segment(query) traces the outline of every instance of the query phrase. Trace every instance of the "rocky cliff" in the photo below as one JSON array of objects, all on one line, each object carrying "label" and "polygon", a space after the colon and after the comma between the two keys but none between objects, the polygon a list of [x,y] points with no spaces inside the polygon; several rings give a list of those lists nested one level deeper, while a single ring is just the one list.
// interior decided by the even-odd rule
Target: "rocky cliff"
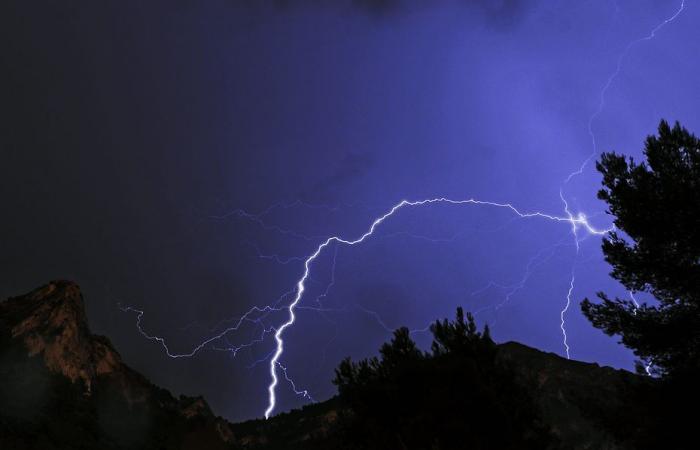
[{"label": "rocky cliff", "polygon": [[92,334],[88,326],[82,294],[77,284],[65,281],[54,281],[25,295],[8,299],[0,304],[0,406],[0,448],[88,448],[92,449],[153,448],[193,449],[204,448],[229,448],[232,437],[229,424],[213,414],[203,398],[174,397],[167,391],[156,386],[123,363],[120,356],[107,338]]}]

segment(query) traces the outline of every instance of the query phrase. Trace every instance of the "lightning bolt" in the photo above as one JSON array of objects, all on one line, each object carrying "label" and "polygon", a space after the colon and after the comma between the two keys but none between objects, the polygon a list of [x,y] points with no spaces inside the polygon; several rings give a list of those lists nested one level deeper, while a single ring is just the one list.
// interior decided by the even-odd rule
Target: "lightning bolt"
[{"label": "lightning bolt", "polygon": [[[518,282],[511,285],[505,285],[491,281],[485,286],[471,293],[472,297],[483,293],[493,287],[503,290],[505,294],[502,301],[498,304],[485,306],[473,312],[475,316],[489,309],[499,310],[507,304],[516,293],[523,289],[536,268],[545,263],[553,257],[559,247],[563,246],[564,238],[562,240],[551,246],[542,249],[529,259],[523,274]],[[489,323],[492,329],[495,325],[495,321]]]},{"label": "lightning bolt", "polygon": [[570,213],[565,217],[538,212],[522,212],[511,204],[477,200],[473,199],[458,200],[441,197],[415,201],[403,200],[396,204],[387,212],[374,220],[367,231],[354,240],[350,240],[337,236],[332,236],[323,241],[305,261],[303,274],[296,284],[296,295],[288,308],[288,319],[278,328],[274,336],[277,347],[270,361],[269,369],[271,381],[268,387],[269,400],[267,408],[264,413],[265,418],[269,418],[276,406],[276,388],[279,382],[277,370],[279,360],[284,351],[284,343],[283,336],[286,329],[293,325],[296,319],[295,309],[301,300],[306,288],[305,284],[309,277],[312,263],[316,260],[324,249],[332,244],[352,246],[360,244],[373,235],[378,226],[401,209],[408,207],[415,207],[436,204],[463,205],[478,205],[495,207],[509,210],[521,218],[540,218],[552,221],[568,223],[573,227],[581,226],[591,234],[600,235],[605,235],[613,229],[599,230],[592,226],[582,214],[575,217]]},{"label": "lightning bolt", "polygon": [[[633,292],[629,291],[629,295],[634,305],[633,315],[637,315],[637,310],[641,307]],[[647,376],[652,376],[651,368],[653,364],[653,360],[651,358],[644,367],[645,373],[646,371]]]},{"label": "lightning bolt", "polygon": [[260,318],[250,318],[256,313],[264,313],[272,311],[279,311],[280,309],[273,306],[258,307],[256,306],[252,308],[245,314],[239,318],[233,326],[227,328],[221,332],[205,340],[188,352],[184,353],[177,353],[171,351],[166,342],[165,338],[148,334],[143,328],[141,323],[145,312],[130,306],[129,307],[119,308],[124,312],[132,312],[137,314],[136,324],[138,331],[148,340],[159,343],[163,348],[167,356],[174,359],[192,357],[204,348],[209,344],[221,339],[230,332],[238,330],[244,322],[250,322],[260,324]]},{"label": "lightning bolt", "polygon": [[633,310],[633,314],[636,315],[637,313],[637,311],[640,307],[640,305],[634,295],[632,291],[629,291],[629,295],[634,305],[635,309]]},{"label": "lightning bolt", "polygon": [[[409,207],[419,207],[437,204],[445,204],[455,206],[474,205],[505,209],[521,219],[537,218],[570,225],[576,237],[579,230],[584,230],[590,235],[605,236],[615,228],[599,229],[594,227],[583,213],[574,216],[566,205],[566,216],[559,216],[538,211],[532,212],[524,212],[509,203],[485,201],[472,198],[466,199],[452,199],[444,197],[438,197],[415,201],[403,200],[396,204],[385,213],[375,219],[365,233],[354,239],[348,239],[337,236],[327,237],[304,261],[304,270],[294,289],[286,292],[272,305],[254,306],[237,319],[232,320],[233,324],[203,341],[188,352],[182,353],[173,352],[167,344],[165,338],[147,333],[142,326],[143,311],[133,307],[119,308],[125,312],[132,312],[137,314],[136,325],[138,330],[146,339],[156,342],[162,346],[169,358],[185,358],[193,356],[210,344],[225,338],[228,333],[239,330],[244,323],[252,323],[263,327],[263,332],[260,337],[246,344],[224,348],[218,347],[214,349],[230,351],[234,356],[242,349],[249,347],[263,340],[266,334],[274,332],[276,346],[269,361],[269,372],[271,379],[268,389],[268,406],[264,414],[268,419],[276,407],[276,389],[279,383],[278,369],[282,372],[284,379],[288,381],[296,394],[311,399],[308,391],[299,390],[289,376],[285,366],[281,365],[280,359],[284,351],[284,332],[296,322],[296,310],[303,297],[311,271],[311,266],[326,248],[334,244],[339,245],[354,246],[362,243],[372,236],[380,225],[400,210]],[[265,327],[263,321],[271,312],[287,311],[287,320],[278,327]],[[377,314],[364,308],[359,308],[374,317],[385,329],[390,330]],[[279,306],[293,291],[295,294],[293,300],[284,308]],[[321,294],[317,299],[317,307],[305,307],[305,309],[323,310],[320,303]],[[266,227],[278,232],[284,229],[265,224]],[[270,355],[255,362],[255,365],[267,359]],[[333,278],[325,293],[335,283]],[[425,331],[424,328],[413,332]]]},{"label": "lightning bolt", "polygon": [[[606,103],[605,101],[607,92],[621,72],[625,60],[632,49],[636,46],[644,42],[654,39],[658,31],[668,24],[672,22],[682,13],[685,8],[685,0],[681,0],[679,8],[669,17],[664,20],[656,26],[645,36],[629,42],[618,57],[614,71],[609,75],[599,94],[599,99],[597,108],[589,118],[587,125],[587,129],[591,142],[592,149],[590,154],[582,163],[578,169],[570,173],[564,180],[559,192],[560,198],[564,205],[564,211],[571,220],[573,217],[563,191],[564,187],[575,177],[581,175],[590,161],[598,155],[597,142],[595,133],[593,127],[595,121],[605,108]],[[574,288],[575,278],[575,272],[572,266],[572,275],[570,288],[567,294],[566,301],[564,309],[560,312],[563,343],[566,350],[567,358],[570,358],[570,349],[568,345],[565,324],[565,315],[571,303],[571,294]],[[580,249],[580,243],[577,232],[578,228],[576,222],[571,221],[572,234],[576,247],[577,257]],[[579,217],[585,221],[585,215],[580,212]],[[616,9],[615,14],[618,14],[619,6],[615,4]]]},{"label": "lightning bolt", "polygon": [[285,380],[291,385],[292,389],[295,394],[303,397],[311,401],[311,402],[315,402],[314,398],[309,394],[308,390],[301,390],[297,389],[295,383],[288,375],[287,368],[278,362],[277,365],[282,370]]},{"label": "lightning bolt", "polygon": [[570,285],[567,294],[565,307],[561,310],[560,315],[561,320],[560,325],[563,337],[563,343],[567,359],[570,359],[570,348],[568,344],[568,339],[566,330],[565,325],[565,315],[569,308],[571,303],[571,296],[574,289],[575,283],[575,273],[572,269]]},{"label": "lightning bolt", "polygon": [[[228,347],[214,347],[214,349],[228,351],[234,356],[241,350],[263,341],[266,335],[274,333],[275,350],[253,364],[269,360],[270,383],[268,387],[268,405],[263,415],[268,419],[277,406],[276,389],[280,381],[278,373],[289,383],[295,394],[314,401],[308,391],[299,389],[289,376],[287,368],[280,361],[285,349],[284,333],[296,322],[296,311],[304,295],[313,264],[327,247],[334,245],[336,252],[339,245],[353,246],[361,244],[370,237],[382,223],[404,208],[426,206],[434,204],[486,206],[508,210],[520,219],[537,218],[570,225],[577,256],[580,249],[580,234],[584,231],[586,235],[605,236],[615,228],[598,229],[593,226],[584,213],[573,214],[564,194],[564,187],[577,176],[582,174],[589,163],[598,154],[594,123],[604,110],[607,93],[621,72],[625,60],[632,49],[641,43],[653,39],[658,31],[676,19],[685,10],[685,0],[681,0],[680,7],[669,17],[652,29],[648,35],[630,42],[618,56],[615,69],[607,78],[600,92],[597,108],[589,118],[587,128],[592,147],[591,153],[576,170],[572,172],[563,180],[559,193],[560,199],[564,206],[564,215],[547,214],[542,212],[523,212],[511,204],[470,199],[458,200],[440,197],[414,201],[403,200],[375,219],[365,233],[354,239],[348,239],[337,236],[311,236],[268,223],[264,218],[275,209],[284,209],[300,206],[310,208],[322,208],[333,212],[339,208],[322,205],[311,205],[297,201],[290,204],[276,204],[255,215],[239,209],[220,216],[210,216],[211,219],[224,220],[232,216],[242,218],[255,223],[264,229],[307,241],[323,240],[307,258],[284,258],[278,255],[264,255],[253,245],[258,251],[258,256],[283,264],[304,259],[304,269],[294,288],[284,294],[272,305],[253,307],[240,317],[230,320],[233,324],[203,341],[188,352],[178,353],[171,351],[163,337],[149,334],[142,327],[143,310],[130,307],[120,308],[122,311],[136,313],[136,328],[145,338],[162,346],[169,358],[192,357],[204,348],[220,340],[226,340]],[[239,330],[242,324],[251,323],[262,328],[262,333],[252,341],[237,346],[229,343],[226,339],[228,333]],[[564,308],[560,312],[560,324],[566,356],[570,359],[570,349],[567,339],[565,316],[571,304],[571,297],[575,287],[575,266],[574,262]],[[286,321],[277,327],[266,326],[263,321],[271,314],[285,311],[287,315]],[[316,298],[318,307],[302,307],[323,313],[326,309],[322,307],[321,299],[325,297],[335,281],[335,255],[333,277],[325,292]],[[391,330],[374,311],[359,307],[366,313],[373,316],[384,329]],[[521,289],[529,275],[531,260],[522,281],[512,288]],[[293,293],[295,298],[285,307],[279,306]],[[651,362],[645,369],[650,374]],[[511,292],[502,303],[510,298]],[[638,304],[630,292],[636,306]]]},{"label": "lightning bolt", "polygon": [[591,160],[597,156],[598,152],[596,138],[593,128],[594,122],[603,111],[605,107],[606,94],[614,82],[621,72],[625,60],[633,48],[642,43],[654,39],[657,33],[664,27],[675,20],[685,9],[685,0],[681,0],[679,8],[669,17],[664,20],[651,30],[648,35],[629,42],[622,52],[618,56],[615,69],[608,77],[599,94],[599,99],[597,108],[589,118],[587,126],[588,134],[591,140],[592,150],[591,154],[586,158],[578,169],[568,175],[564,181],[564,184],[568,184],[576,176],[581,175]]}]

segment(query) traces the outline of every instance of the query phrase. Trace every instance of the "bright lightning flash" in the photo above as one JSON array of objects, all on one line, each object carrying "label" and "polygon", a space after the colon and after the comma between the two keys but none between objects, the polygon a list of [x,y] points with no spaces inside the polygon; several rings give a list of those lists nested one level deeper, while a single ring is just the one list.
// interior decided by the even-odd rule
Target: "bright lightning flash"
[{"label": "bright lightning flash", "polygon": [[350,240],[335,236],[329,237],[322,243],[315,250],[305,261],[303,274],[296,284],[296,295],[288,308],[288,320],[277,329],[274,335],[277,347],[270,362],[269,369],[272,383],[268,386],[269,399],[268,406],[264,414],[268,419],[276,407],[276,388],[279,382],[277,372],[278,362],[284,351],[284,344],[283,335],[285,330],[294,324],[296,318],[295,309],[301,300],[305,290],[305,284],[310,274],[311,265],[319,256],[324,249],[334,243],[351,246],[360,244],[373,234],[378,226],[402,208],[422,206],[433,204],[468,205],[482,205],[508,209],[521,218],[542,218],[552,221],[568,223],[573,229],[584,228],[589,234],[603,236],[610,232],[613,228],[602,230],[597,229],[588,222],[585,215],[581,214],[575,217],[567,211],[568,217],[557,216],[540,212],[522,212],[509,203],[501,203],[484,201],[473,199],[458,200],[441,197],[416,201],[403,200],[395,205],[386,213],[374,220],[368,230],[358,238]]},{"label": "bright lightning flash", "polygon": [[[205,340],[187,353],[173,353],[167,346],[164,338],[148,334],[142,329],[141,322],[144,312],[131,307],[120,308],[124,311],[137,313],[137,328],[144,337],[161,345],[170,358],[191,357],[210,344],[226,338],[227,333],[237,330],[246,322],[261,326],[263,331],[260,337],[249,343],[233,347],[216,349],[229,351],[235,356],[239,351],[263,340],[266,334],[274,332],[276,346],[269,361],[269,372],[271,379],[268,389],[268,405],[264,413],[265,418],[269,418],[276,406],[276,388],[279,382],[278,368],[285,380],[289,382],[295,394],[313,400],[307,391],[298,389],[287,373],[287,369],[280,361],[284,351],[284,332],[296,322],[296,309],[309,309],[324,312],[320,299],[326,295],[333,282],[317,300],[318,307],[299,307],[305,291],[312,265],[325,249],[333,244],[352,246],[360,244],[373,235],[377,227],[401,209],[436,204],[461,205],[477,205],[507,209],[518,218],[538,218],[570,225],[578,256],[580,245],[579,232],[584,232],[588,235],[605,236],[615,228],[597,229],[591,224],[584,213],[573,214],[564,195],[563,188],[575,177],[582,174],[585,168],[598,153],[593,124],[604,108],[606,94],[622,69],[623,62],[634,46],[652,39],[660,29],[677,18],[685,8],[685,0],[681,0],[680,8],[671,16],[652,29],[648,35],[630,42],[619,55],[615,69],[607,79],[600,92],[598,106],[588,120],[588,131],[592,145],[592,151],[577,170],[569,174],[563,182],[560,192],[560,198],[564,206],[565,216],[560,216],[538,212],[522,212],[509,203],[499,203],[472,199],[458,200],[441,197],[414,201],[402,200],[385,213],[374,220],[366,232],[355,239],[346,239],[338,236],[324,237],[304,235],[266,223],[262,218],[274,208],[281,207],[288,208],[296,205],[275,205],[255,216],[239,209],[224,216],[214,216],[215,219],[225,219],[232,214],[255,222],[265,229],[307,240],[324,239],[308,258],[282,258],[276,255],[259,255],[286,265],[293,260],[304,260],[304,270],[293,291],[286,292],[272,305],[252,308],[224,330]],[[570,357],[565,324],[565,315],[571,304],[571,299],[575,284],[575,271],[573,266],[565,306],[560,313],[562,335],[567,358]],[[286,311],[288,319],[278,327],[265,326],[264,320],[270,313]],[[510,289],[521,289],[529,275],[531,262],[522,281]],[[294,299],[285,307],[278,306],[293,292]],[[258,360],[255,364],[270,358],[269,354],[263,359]],[[389,329],[377,316],[379,323]],[[313,208],[326,206],[304,205]],[[365,310],[369,314],[376,315],[373,311]],[[646,368],[649,374],[651,363]],[[637,300],[630,294],[635,304]]]}]

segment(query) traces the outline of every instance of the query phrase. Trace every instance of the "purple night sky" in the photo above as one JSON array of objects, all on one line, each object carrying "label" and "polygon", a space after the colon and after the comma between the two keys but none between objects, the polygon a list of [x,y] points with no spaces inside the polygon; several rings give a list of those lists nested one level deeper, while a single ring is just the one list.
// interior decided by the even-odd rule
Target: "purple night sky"
[{"label": "purple night sky", "polygon": [[[650,32],[679,10],[682,0],[487,0],[424,2],[407,0],[269,1],[179,1],[65,2],[8,1],[0,5],[2,95],[0,201],[3,205],[0,298],[24,293],[52,279],[72,279],[82,286],[93,331],[110,337],[129,365],[175,393],[204,395],[216,413],[234,421],[261,416],[268,403],[269,361],[276,341],[262,330],[285,322],[287,310],[271,313],[258,323],[247,322],[189,358],[170,359],[160,345],[139,335],[135,313],[119,310],[127,305],[144,311],[141,324],[146,332],[165,338],[172,353],[187,353],[255,305],[274,304],[304,274],[304,260],[330,235],[354,240],[398,201],[444,197],[510,203],[521,211],[565,216],[560,187],[574,215],[583,212],[597,229],[611,226],[603,203],[595,198],[601,181],[592,163],[567,184],[562,184],[594,151],[589,122],[599,151],[616,151],[640,158],[643,141],[663,117],[699,134],[700,10],[694,0],[649,39]],[[520,219],[507,209],[488,206],[436,204],[399,210],[359,246],[327,246],[312,265],[294,325],[285,331],[285,350],[280,360],[299,389],[306,389],[318,401],[334,395],[333,369],[344,356],[371,356],[396,326],[423,329],[436,318],[451,317],[459,304],[491,326],[496,341],[514,340],[565,356],[560,319],[574,269],[576,280],[565,320],[571,358],[632,370],[634,355],[585,321],[578,302],[600,290],[626,297],[627,293],[610,278],[600,250],[600,238],[579,230],[580,248],[577,254],[569,223],[536,218]],[[283,378],[278,388],[278,413],[307,403]],[[235,354],[223,350],[262,338]],[[414,339],[426,346],[430,333],[417,332]]]}]

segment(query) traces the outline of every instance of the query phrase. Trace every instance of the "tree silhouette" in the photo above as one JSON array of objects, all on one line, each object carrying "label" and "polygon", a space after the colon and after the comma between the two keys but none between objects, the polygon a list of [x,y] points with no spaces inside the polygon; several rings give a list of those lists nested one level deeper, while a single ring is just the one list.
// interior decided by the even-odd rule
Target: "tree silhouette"
[{"label": "tree silhouette", "polygon": [[449,322],[446,318],[442,321],[437,321],[429,327],[434,337],[431,348],[434,356],[439,356],[453,352],[457,354],[468,353],[481,356],[484,351],[491,358],[496,347],[490,337],[490,329],[485,324],[483,333],[478,332],[472,315],[468,312],[465,320],[463,309],[460,306],[457,310],[455,322]]},{"label": "tree silhouette", "polygon": [[700,140],[676,123],[672,129],[665,120],[660,122],[657,136],[648,136],[643,153],[647,161],[638,164],[631,158],[613,153],[604,153],[596,166],[603,178],[598,197],[608,203],[608,212],[614,216],[616,229],[603,244],[604,257],[612,266],[611,276],[618,280],[630,291],[651,293],[658,301],[657,305],[643,305],[638,308],[630,299],[612,299],[602,292],[598,294],[603,303],[595,304],[586,299],[582,303],[583,312],[593,325],[610,335],[620,335],[623,344],[632,349],[644,365],[652,364],[656,373],[662,376],[698,373],[700,357]]},{"label": "tree silhouette", "polygon": [[604,257],[612,266],[611,276],[618,280],[631,292],[645,292],[654,296],[658,303],[637,307],[632,300],[616,298],[612,299],[602,292],[597,294],[603,302],[596,304],[586,299],[581,303],[583,312],[593,325],[610,335],[619,335],[623,344],[632,349],[639,358],[638,372],[649,366],[660,379],[632,390],[628,402],[629,407],[642,412],[642,421],[634,426],[623,424],[610,431],[631,441],[633,449],[696,449],[696,418],[688,412],[700,402],[700,389],[697,384],[700,366],[700,140],[677,123],[672,128],[662,120],[657,135],[646,138],[644,153],[646,161],[639,163],[614,153],[603,154],[596,167],[603,174],[603,187],[597,196],[608,203],[609,213],[615,216],[616,231],[603,244]]},{"label": "tree silhouette", "polygon": [[344,428],[343,439],[351,448],[382,449],[542,449],[553,448],[553,441],[548,429],[543,426],[533,400],[516,381],[514,373],[506,363],[498,359],[496,345],[491,339],[487,328],[479,333],[472,316],[458,308],[456,321],[437,321],[430,327],[434,337],[431,353],[422,353],[411,339],[408,328],[396,329],[392,340],[381,347],[379,357],[364,359],[356,363],[347,358],[337,367],[334,382],[338,387],[341,399],[351,412],[341,418]]}]

